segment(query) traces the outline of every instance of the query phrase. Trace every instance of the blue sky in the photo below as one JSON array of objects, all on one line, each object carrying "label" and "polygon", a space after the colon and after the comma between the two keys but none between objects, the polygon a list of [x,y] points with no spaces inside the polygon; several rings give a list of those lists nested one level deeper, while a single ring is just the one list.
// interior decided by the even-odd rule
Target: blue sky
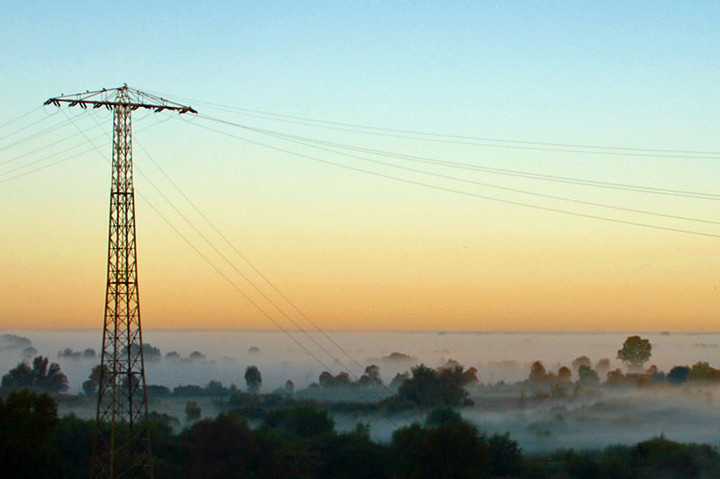
[{"label": "blue sky", "polygon": [[[208,102],[297,116],[407,130],[531,141],[720,152],[720,5],[716,2],[289,2],[4,2],[0,8],[0,125],[40,105],[47,97],[127,84],[191,104],[203,114],[336,141],[494,167],[710,193],[718,188],[717,160],[582,155],[406,141],[390,137],[365,139],[340,131],[319,131],[245,116],[240,118],[201,103]],[[457,328],[471,328],[473,315],[496,320],[490,327],[502,330],[503,320],[532,329],[531,316],[562,317],[550,329],[573,328],[573,314],[605,318],[623,310],[596,306],[618,295],[607,278],[628,277],[617,289],[628,290],[634,280],[650,284],[637,303],[627,298],[622,307],[634,309],[638,328],[660,311],[681,312],[694,302],[692,281],[708,281],[717,239],[700,239],[572,218],[427,190],[313,162],[173,121],[140,131],[155,120],[136,117],[136,139],[217,222],[289,290],[327,307],[326,324],[349,327],[337,316],[385,318],[421,314],[425,326],[444,313],[437,303],[457,312]],[[75,160],[0,186],[1,219],[7,225],[2,256],[19,268],[40,272],[54,253],[32,254],[48,245],[37,238],[51,238],[67,257],[55,270],[82,263],[89,248],[95,248],[94,266],[74,266],[74,285],[103,274],[107,165],[91,151]],[[718,219],[717,203],[626,194],[491,177],[498,185],[701,218]],[[148,259],[174,255],[147,267],[150,285],[161,291],[162,270],[180,277],[198,275],[218,290],[202,262],[189,266],[177,263],[189,250],[147,209],[141,233]],[[569,298],[554,305],[543,303],[544,285],[527,297],[506,292],[535,288],[524,278],[531,270],[547,283],[568,277]],[[167,303],[176,303],[193,281],[186,278],[149,301],[149,309],[160,316]],[[92,325],[94,309],[79,300],[69,303],[62,324]],[[697,328],[708,329],[709,317],[720,311],[718,295],[704,294],[708,301],[691,313]],[[44,311],[17,306],[0,319],[0,326],[18,324],[18,317],[40,318]],[[482,285],[494,278],[500,285],[480,301],[457,285]],[[481,276],[470,264],[494,261],[507,277]],[[18,287],[46,290],[53,282],[23,275]],[[152,171],[144,152],[136,145],[137,164]],[[82,128],[95,129],[95,121],[79,114],[75,117]],[[668,291],[683,290],[676,305],[666,305]],[[229,305],[210,313],[218,321],[232,313]],[[489,303],[529,304],[508,312]],[[466,258],[460,250],[469,246],[485,253]],[[518,197],[482,189],[481,193],[518,201]],[[345,299],[362,287],[369,291],[354,302]],[[190,309],[200,315],[203,291]],[[143,192],[153,195],[143,177],[137,177]],[[420,305],[410,312],[401,309],[415,300]],[[109,155],[109,141],[97,143]],[[331,299],[315,301],[320,290]],[[73,294],[69,285],[57,298]],[[1,282],[19,281],[9,273]],[[306,286],[295,279],[309,274]]]}]

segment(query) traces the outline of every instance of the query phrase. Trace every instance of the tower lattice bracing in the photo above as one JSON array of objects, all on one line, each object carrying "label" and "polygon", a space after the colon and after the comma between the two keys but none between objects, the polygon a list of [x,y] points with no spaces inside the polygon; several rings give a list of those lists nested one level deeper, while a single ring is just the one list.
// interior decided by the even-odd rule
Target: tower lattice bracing
[{"label": "tower lattice bracing", "polygon": [[101,369],[98,393],[96,428],[93,447],[92,478],[153,478],[143,355],[137,264],[135,209],[133,177],[132,134],[132,111],[142,107],[156,111],[171,110],[181,113],[196,112],[192,108],[173,103],[166,100],[131,89],[126,85],[120,88],[52,98],[45,103],[59,106],[63,102],[73,106],[100,108],[105,107],[113,110],[113,139],[106,292],[103,329]]}]

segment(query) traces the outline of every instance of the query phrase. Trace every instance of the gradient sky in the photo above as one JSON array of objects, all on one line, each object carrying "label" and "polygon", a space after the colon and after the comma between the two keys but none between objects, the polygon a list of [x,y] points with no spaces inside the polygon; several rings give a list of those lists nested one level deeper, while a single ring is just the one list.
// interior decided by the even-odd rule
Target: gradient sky
[{"label": "gradient sky", "polygon": [[[339,142],[491,167],[695,192],[718,193],[720,171],[720,5],[716,2],[343,2],[116,2],[100,8],[90,2],[3,2],[0,8],[0,126],[38,107],[29,117],[52,127],[70,118],[91,137],[111,128],[109,112],[65,112],[39,108],[47,97],[126,84],[190,104],[203,114],[249,125]],[[156,161],[244,256],[323,329],[626,331],[717,331],[720,319],[720,227],[566,203],[388,169],[298,147],[196,119],[188,123],[171,116],[135,114],[135,162],[148,176],[137,175],[137,208],[140,289],[144,328],[308,328],[308,322],[284,305],[291,322],[244,282],[235,267],[278,303],[282,301],[201,218],[152,163]],[[49,168],[7,182],[9,168],[43,158],[32,151],[60,138],[89,146],[73,126],[14,147],[12,133],[30,120],[22,120],[0,128],[0,328],[97,328],[102,322],[106,260],[110,141],[104,137],[93,150]],[[338,122],[457,135],[554,143],[717,152],[704,159],[574,154],[413,141],[279,123],[217,109],[210,103]],[[498,186],[719,222],[718,201],[642,194],[440,169],[432,170]],[[529,204],[716,235],[711,237],[643,228],[522,207],[396,181],[336,167],[203,130],[199,124],[322,159],[447,188]],[[167,219],[238,288],[233,287],[162,219]],[[173,205],[220,248],[221,257],[178,214]],[[261,306],[272,319],[255,309],[237,288]],[[150,186],[152,181],[170,200],[172,207]]]}]

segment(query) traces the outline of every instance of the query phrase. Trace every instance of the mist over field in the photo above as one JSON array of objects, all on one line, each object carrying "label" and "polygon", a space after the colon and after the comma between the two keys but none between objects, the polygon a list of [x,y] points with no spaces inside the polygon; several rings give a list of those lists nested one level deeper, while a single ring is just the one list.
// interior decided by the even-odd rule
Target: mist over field
[{"label": "mist over field", "polygon": [[[632,444],[661,434],[672,440],[717,444],[720,440],[718,399],[720,391],[711,386],[661,386],[649,388],[587,388],[563,398],[547,399],[526,383],[532,361],[541,360],[550,373],[582,356],[588,356],[594,365],[602,358],[610,359],[610,370],[623,367],[616,355],[627,333],[601,333],[341,332],[306,334],[269,331],[146,331],[144,335],[144,342],[159,349],[160,355],[146,357],[147,384],[172,388],[187,385],[205,386],[211,381],[220,381],[226,388],[234,384],[239,391],[246,390],[244,375],[247,366],[256,365],[262,374],[262,393],[272,392],[292,380],[298,398],[358,403],[375,402],[392,394],[392,389],[381,387],[358,390],[342,388],[311,388],[324,370],[336,374],[348,369],[355,380],[367,365],[377,364],[385,386],[397,375],[419,363],[438,368],[450,359],[477,371],[478,383],[467,387],[474,405],[459,410],[462,415],[488,433],[509,433],[527,452],[544,452],[562,448],[591,449],[616,444]],[[0,371],[6,372],[22,360],[28,347],[60,364],[69,381],[71,394],[80,394],[92,367],[99,363],[99,331],[3,331],[0,346]],[[649,363],[666,372],[674,366],[706,361],[715,366],[720,363],[720,334],[682,334],[652,333],[643,335],[654,345]],[[350,430],[359,422],[370,424],[372,439],[389,442],[393,429],[425,418],[419,413],[403,412],[389,420],[376,412],[359,411],[333,414],[338,430]],[[184,400],[163,398],[150,401],[150,409],[184,418]],[[60,413],[73,412],[81,417],[94,418],[93,408],[61,404]],[[212,398],[200,398],[203,417],[211,417],[222,410]],[[84,351],[94,349],[97,354],[94,358]]]}]

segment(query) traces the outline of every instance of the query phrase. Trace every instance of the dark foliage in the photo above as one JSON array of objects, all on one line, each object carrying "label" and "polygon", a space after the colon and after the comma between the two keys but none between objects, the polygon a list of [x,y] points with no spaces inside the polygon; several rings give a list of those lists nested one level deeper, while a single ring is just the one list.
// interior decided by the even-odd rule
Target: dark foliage
[{"label": "dark foliage", "polygon": [[247,386],[249,392],[254,393],[258,392],[262,384],[262,378],[261,374],[259,370],[256,366],[247,366],[244,376]]},{"label": "dark foliage", "polygon": [[58,393],[65,392],[68,388],[68,380],[57,363],[49,363],[49,359],[38,355],[33,361],[32,369],[24,360],[2,377],[2,387],[19,388],[35,388],[52,393]]},{"label": "dark foliage", "polygon": [[468,375],[464,374],[462,366],[455,366],[436,370],[421,364],[411,369],[412,376],[401,384],[398,390],[397,400],[411,403],[422,408],[426,408],[444,405],[449,406],[461,406],[473,404],[468,398],[468,393],[464,388],[470,379]]},{"label": "dark foliage", "polygon": [[0,400],[0,464],[2,468],[2,478],[31,478],[46,477],[47,472],[54,468],[57,451],[53,447],[51,439],[58,421],[57,410],[57,405],[48,394],[39,394],[26,390],[11,392],[5,401]]},{"label": "dark foliage", "polygon": [[[228,478],[335,478],[350,479],[373,478],[525,478],[582,479],[605,478],[621,479],[694,478],[720,477],[720,454],[712,446],[678,443],[659,437],[630,446],[617,446],[593,452],[560,451],[540,457],[524,457],[517,443],[506,434],[487,436],[448,407],[439,407],[429,413],[424,427],[417,423],[396,430],[389,445],[371,441],[369,427],[359,423],[351,432],[338,433],[328,412],[313,404],[302,404],[290,408],[259,395],[238,395],[240,402],[252,399],[262,408],[268,407],[263,424],[251,430],[246,419],[234,414],[222,414],[214,419],[200,420],[179,434],[174,431],[180,426],[178,420],[166,414],[151,413],[150,432],[153,445],[155,477],[159,479]],[[71,416],[58,420],[56,404],[50,395],[25,391],[13,392],[0,404],[0,460],[3,478],[44,478],[89,477],[94,422]]]},{"label": "dark foliage", "polygon": [[686,366],[676,366],[671,369],[667,375],[667,381],[672,384],[677,385],[683,384],[687,382],[690,368]]}]

